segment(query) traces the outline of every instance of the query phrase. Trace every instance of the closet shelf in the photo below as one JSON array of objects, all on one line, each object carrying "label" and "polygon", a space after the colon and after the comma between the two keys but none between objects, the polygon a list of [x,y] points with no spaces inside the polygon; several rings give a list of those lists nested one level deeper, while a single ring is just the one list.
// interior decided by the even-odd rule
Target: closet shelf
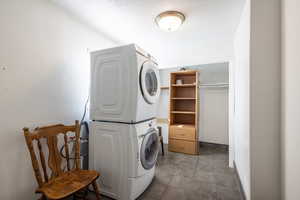
[{"label": "closet shelf", "polygon": [[197,85],[194,83],[192,84],[172,84],[172,87],[194,87]]},{"label": "closet shelf", "polygon": [[195,112],[191,111],[171,111],[171,113],[176,114],[195,114]]}]

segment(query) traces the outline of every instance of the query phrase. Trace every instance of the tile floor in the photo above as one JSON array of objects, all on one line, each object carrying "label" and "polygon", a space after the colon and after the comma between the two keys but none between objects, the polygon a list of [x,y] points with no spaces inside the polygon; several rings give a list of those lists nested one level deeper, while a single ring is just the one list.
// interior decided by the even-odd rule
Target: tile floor
[{"label": "tile floor", "polygon": [[[202,145],[200,149],[201,154],[197,156],[188,155],[166,151],[165,156],[159,156],[154,180],[149,187],[137,200],[242,200],[243,198],[239,189],[237,177],[233,169],[228,168],[228,152],[226,148],[213,145]],[[102,200],[110,200],[106,197],[103,197]]]}]

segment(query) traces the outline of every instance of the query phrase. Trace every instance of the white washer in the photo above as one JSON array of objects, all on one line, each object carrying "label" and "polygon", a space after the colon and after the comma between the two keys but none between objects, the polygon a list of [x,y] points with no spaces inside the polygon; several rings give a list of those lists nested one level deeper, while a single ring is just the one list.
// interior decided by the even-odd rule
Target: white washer
[{"label": "white washer", "polygon": [[119,122],[133,123],[154,118],[156,115],[156,109],[160,92],[160,85],[159,74],[156,61],[153,57],[135,45],[129,45],[113,48],[97,51],[91,53],[91,82],[90,119],[93,120]]},{"label": "white washer", "polygon": [[126,200],[134,200],[146,189],[151,182],[154,176],[156,162],[159,149],[159,141],[158,132],[156,126],[156,120],[150,120],[145,122],[134,124],[130,124],[106,122],[99,122],[95,121],[91,122],[90,145],[89,157],[90,159],[90,168],[99,171],[100,173],[99,183],[101,187],[101,192],[106,195],[115,199]]}]

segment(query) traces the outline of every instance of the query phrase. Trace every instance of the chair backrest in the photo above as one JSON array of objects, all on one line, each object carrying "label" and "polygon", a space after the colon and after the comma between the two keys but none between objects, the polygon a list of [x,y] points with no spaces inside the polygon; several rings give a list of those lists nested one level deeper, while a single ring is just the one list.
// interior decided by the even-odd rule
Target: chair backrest
[{"label": "chair backrest", "polygon": [[[80,126],[79,121],[75,120],[75,125],[71,126],[67,126],[60,124],[49,126],[37,128],[30,132],[28,128],[23,128],[25,139],[30,153],[32,164],[34,171],[39,187],[53,178],[58,176],[63,173],[62,164],[62,158],[59,151],[58,146],[58,135],[63,134],[64,141],[64,145],[67,167],[68,172],[71,170],[70,163],[70,154],[68,136],[68,132],[75,132],[75,158],[73,158],[75,163],[75,169],[80,169]],[[44,154],[43,147],[41,143],[41,139],[45,138],[47,142],[48,152],[48,166],[51,171],[51,176],[49,177],[47,173],[47,167]],[[39,161],[37,158],[35,151],[35,149],[38,149]],[[40,168],[43,172],[43,177],[42,177]],[[34,145],[37,145],[37,148],[34,148]]]}]

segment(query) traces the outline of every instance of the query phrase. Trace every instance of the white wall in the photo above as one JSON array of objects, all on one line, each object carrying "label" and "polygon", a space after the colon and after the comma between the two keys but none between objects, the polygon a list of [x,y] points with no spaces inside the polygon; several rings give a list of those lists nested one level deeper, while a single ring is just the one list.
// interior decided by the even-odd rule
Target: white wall
[{"label": "white wall", "polygon": [[199,141],[220,144],[224,144],[229,145],[228,126],[228,88],[200,88],[200,103],[199,110],[200,108],[199,115]]},{"label": "white wall", "polygon": [[[229,77],[228,83],[229,81],[228,94],[228,133],[229,153],[229,167],[233,168],[234,166],[235,150],[235,146],[234,139],[235,141],[234,132],[234,125],[235,103],[235,69],[235,62],[234,55],[229,63]],[[234,43],[233,41],[233,45],[234,47]]]},{"label": "white wall", "polygon": [[250,52],[250,2],[251,1],[247,0],[242,14],[240,23],[237,29],[234,46],[235,48],[235,62],[233,67],[234,75],[234,128],[234,159],[245,193],[247,199],[250,200],[250,126],[249,122],[250,112],[250,102],[249,104],[250,92],[249,80],[250,72],[250,64],[249,60]]},{"label": "white wall", "polygon": [[236,91],[235,96],[235,128],[234,132],[235,140],[235,161],[248,199],[261,200],[259,199],[274,200],[280,199],[280,94],[280,85],[281,81],[280,74],[280,56],[280,1],[276,0],[271,3],[267,0],[250,0],[246,2],[245,12],[242,18],[241,23],[237,32],[235,46],[236,57],[235,74],[236,79],[235,82]]},{"label": "white wall", "polygon": [[300,41],[299,37],[300,33],[300,12],[299,14],[300,1],[296,0],[283,0],[282,3],[282,73],[282,88],[283,86],[282,99],[282,153],[282,200],[296,200],[300,199],[300,194],[299,185],[300,175],[299,171],[300,167],[299,146],[300,142],[300,104],[299,106],[300,98],[300,89],[299,91],[300,81],[299,75],[300,73],[300,60],[299,53]]},{"label": "white wall", "polygon": [[83,106],[88,94],[89,82],[89,55],[86,48],[92,49],[105,48],[113,45],[113,43],[92,30],[74,20],[62,10],[46,0],[30,0],[24,1],[11,0],[7,1],[0,1],[0,89],[0,122],[1,126],[0,133],[1,138],[0,143],[1,160],[0,169],[0,199],[7,200],[28,199],[38,199],[34,194],[36,184],[29,155],[22,132],[24,126],[30,127],[56,123],[73,123],[75,119],[80,119],[83,111]]}]

